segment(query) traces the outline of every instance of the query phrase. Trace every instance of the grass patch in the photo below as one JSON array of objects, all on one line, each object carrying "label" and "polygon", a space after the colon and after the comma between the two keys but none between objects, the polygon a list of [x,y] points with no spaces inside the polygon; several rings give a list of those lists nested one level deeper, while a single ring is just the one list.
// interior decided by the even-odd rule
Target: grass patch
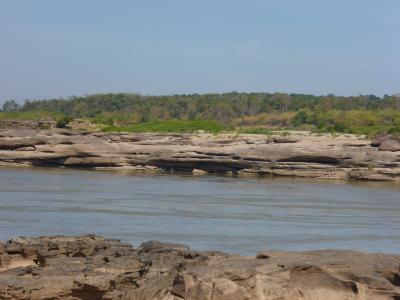
[{"label": "grass patch", "polygon": [[274,133],[270,130],[271,129],[260,127],[243,127],[245,128],[240,128],[238,131],[238,133],[243,134],[258,134],[270,136]]},{"label": "grass patch", "polygon": [[192,133],[197,131],[201,131],[217,133],[228,129],[219,122],[211,120],[191,120],[187,121],[181,120],[166,120],[164,121],[154,121],[135,124],[123,126],[110,125],[104,128],[103,131],[108,132],[160,132],[183,133]]}]

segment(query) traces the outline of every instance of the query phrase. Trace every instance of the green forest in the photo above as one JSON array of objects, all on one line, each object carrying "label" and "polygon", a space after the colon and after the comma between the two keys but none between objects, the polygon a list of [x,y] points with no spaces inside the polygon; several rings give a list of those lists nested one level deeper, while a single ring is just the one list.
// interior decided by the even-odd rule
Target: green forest
[{"label": "green forest", "polygon": [[289,129],[307,130],[318,132],[337,132],[363,134],[371,136],[381,133],[400,133],[400,95],[378,97],[374,95],[363,95],[348,97],[331,95],[317,96],[304,94],[266,93],[239,93],[233,92],[221,94],[198,94],[159,96],[147,96],[136,94],[97,94],[78,97],[73,96],[66,99],[49,99],[33,101],[27,101],[21,105],[12,100],[5,101],[0,113],[0,120],[10,119],[23,120],[37,120],[45,118],[53,118],[57,120],[58,127],[63,127],[74,119],[85,119],[94,124],[99,124],[104,131],[119,131],[142,132],[146,131],[187,132],[202,130],[211,132],[234,131],[249,133],[263,133],[269,130]]}]

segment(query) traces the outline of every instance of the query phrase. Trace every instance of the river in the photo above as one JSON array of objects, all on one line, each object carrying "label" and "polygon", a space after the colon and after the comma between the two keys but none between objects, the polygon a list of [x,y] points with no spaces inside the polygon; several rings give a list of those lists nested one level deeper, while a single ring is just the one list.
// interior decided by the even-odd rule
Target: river
[{"label": "river", "polygon": [[400,253],[400,187],[392,183],[331,181],[278,178],[235,178],[218,176],[150,175],[113,172],[64,169],[50,169],[0,168],[0,241],[19,236],[98,234],[123,240],[137,246],[142,242],[152,239],[186,244],[197,250],[219,250],[231,253],[251,255],[262,249],[299,250],[322,249],[349,249],[373,252]]}]

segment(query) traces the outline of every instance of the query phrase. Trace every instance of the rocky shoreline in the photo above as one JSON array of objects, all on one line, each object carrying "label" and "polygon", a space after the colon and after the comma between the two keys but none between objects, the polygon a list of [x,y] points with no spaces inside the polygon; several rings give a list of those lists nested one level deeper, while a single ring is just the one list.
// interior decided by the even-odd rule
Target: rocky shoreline
[{"label": "rocky shoreline", "polygon": [[184,245],[150,241],[135,248],[120,241],[93,235],[75,237],[61,237],[17,238],[0,244],[0,299],[34,300],[53,299],[85,300],[108,299],[176,300],[183,299],[199,300],[274,299],[278,300],[315,299],[327,300],[334,299],[400,299],[400,255],[372,254],[350,251],[327,250],[302,252],[260,251],[255,258],[231,255],[219,252],[204,252],[194,251]]},{"label": "rocky shoreline", "polygon": [[400,140],[394,137],[382,136],[373,141],[352,135],[313,134],[306,132],[277,133],[271,136],[259,135],[220,134],[216,135],[203,133],[195,134],[114,134],[53,129],[47,130],[21,129],[2,129],[0,133],[0,166],[40,166],[135,170],[153,171],[177,171],[192,172],[198,175],[208,173],[219,173],[236,174],[240,176],[259,175],[294,176],[320,178],[377,180],[400,180]]}]

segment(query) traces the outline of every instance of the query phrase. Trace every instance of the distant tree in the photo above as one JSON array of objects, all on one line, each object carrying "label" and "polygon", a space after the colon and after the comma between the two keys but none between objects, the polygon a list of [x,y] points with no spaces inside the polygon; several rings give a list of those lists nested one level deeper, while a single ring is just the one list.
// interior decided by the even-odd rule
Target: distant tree
[{"label": "distant tree", "polygon": [[13,100],[8,100],[3,104],[2,109],[2,111],[7,112],[15,112],[19,110],[21,108],[20,105]]}]

